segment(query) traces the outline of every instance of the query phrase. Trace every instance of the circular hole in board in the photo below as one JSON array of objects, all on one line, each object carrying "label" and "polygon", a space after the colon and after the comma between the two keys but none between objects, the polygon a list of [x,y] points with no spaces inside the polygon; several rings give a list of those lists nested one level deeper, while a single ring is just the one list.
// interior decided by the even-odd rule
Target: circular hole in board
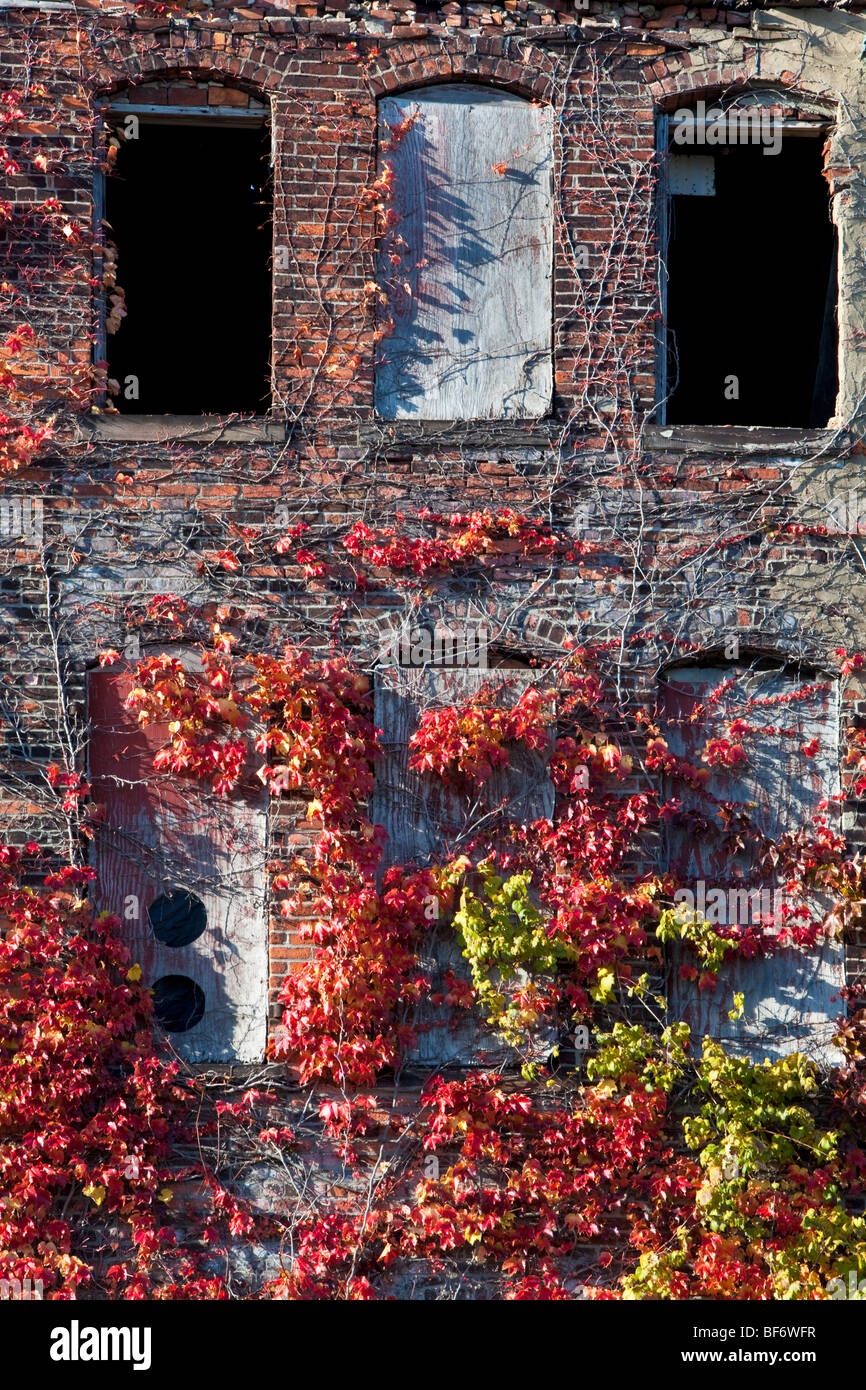
[{"label": "circular hole in board", "polygon": [[164,945],[174,948],[186,946],[193,942],[205,931],[207,924],[207,913],[204,905],[196,895],[184,889],[170,889],[152,902],[146,912],[155,937]]},{"label": "circular hole in board", "polygon": [[195,1027],[202,1019],[205,1009],[205,996],[201,987],[188,977],[181,975],[166,975],[157,980],[153,987],[153,999],[156,1018],[165,1031],[171,1033],[183,1033]]}]

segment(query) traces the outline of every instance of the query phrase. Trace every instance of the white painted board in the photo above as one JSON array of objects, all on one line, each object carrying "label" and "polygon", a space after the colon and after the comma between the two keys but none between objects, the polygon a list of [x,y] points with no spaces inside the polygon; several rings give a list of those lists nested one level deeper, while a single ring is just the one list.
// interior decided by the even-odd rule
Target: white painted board
[{"label": "white painted board", "polygon": [[[132,959],[141,965],[143,982],[148,988],[164,977],[181,976],[194,982],[204,994],[204,1014],[192,1027],[167,1034],[172,1047],[188,1061],[254,1062],[263,1058],[266,1043],[268,972],[265,873],[268,822],[262,793],[217,798],[195,785],[153,770],[153,757],[165,736],[162,727],[139,728],[122,704],[133,682],[129,676],[96,670],[90,675],[89,706],[91,729],[90,768],[94,799],[104,807],[104,821],[94,839],[95,900],[99,908],[120,915]],[[156,939],[146,909],[167,890],[179,888],[192,893],[205,905],[206,929],[191,943],[173,947]]]},{"label": "white painted board", "polygon": [[[508,92],[467,84],[443,84],[379,101],[380,171],[390,163],[394,176],[392,206],[400,220],[383,242],[379,263],[379,285],[387,288],[388,301],[380,316],[393,321],[393,332],[383,339],[376,381],[376,409],[383,418],[454,420],[542,417],[550,407],[552,388],[551,332],[553,116],[550,106],[537,105]],[[416,119],[396,145],[391,132],[412,116]]]}]

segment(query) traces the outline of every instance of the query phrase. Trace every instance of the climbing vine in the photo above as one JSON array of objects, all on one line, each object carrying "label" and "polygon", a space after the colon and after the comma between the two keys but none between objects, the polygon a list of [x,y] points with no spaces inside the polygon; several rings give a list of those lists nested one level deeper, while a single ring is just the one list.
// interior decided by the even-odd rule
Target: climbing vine
[{"label": "climbing vine", "polygon": [[[734,1024],[747,1008],[728,971],[782,950],[807,951],[860,923],[864,869],[837,829],[832,797],[813,820],[769,841],[747,807],[719,803],[712,777],[749,770],[767,737],[783,738],[804,770],[824,751],[817,737],[797,743],[795,714],[781,700],[769,726],[751,708],[708,736],[694,759],[677,752],[652,698],[629,678],[637,655],[656,669],[708,647],[708,632],[659,616],[663,583],[726,608],[731,557],[755,569],[785,541],[796,559],[833,544],[852,563],[845,533],[792,522],[775,496],[764,513],[747,485],[734,510],[696,523],[678,490],[696,475],[650,461],[640,448],[635,342],[653,326],[646,307],[612,357],[626,268],[642,294],[651,268],[651,238],[636,211],[653,193],[652,160],[636,169],[594,51],[557,69],[554,103],[561,132],[579,123],[610,241],[589,278],[564,194],[556,222],[572,288],[561,318],[579,322],[583,350],[543,482],[535,458],[514,467],[500,502],[488,449],[445,439],[414,509],[390,478],[406,462],[385,428],[336,483],[330,449],[304,444],[297,426],[310,402],[339,412],[366,353],[387,353],[395,286],[374,273],[382,243],[401,261],[391,166],[367,169],[353,196],[351,251],[345,225],[327,221],[303,272],[315,287],[282,366],[286,445],[141,448],[105,444],[106,468],[68,446],[69,414],[106,410],[104,364],[62,356],[35,308],[41,279],[108,295],[109,328],[120,322],[123,267],[57,196],[68,172],[27,128],[49,115],[79,137],[93,130],[53,107],[38,81],[2,96],[0,163],[11,179],[27,166],[46,196],[0,204],[0,224],[31,252],[0,284],[11,327],[0,342],[0,473],[22,477],[50,455],[86,489],[109,488],[113,513],[83,512],[39,562],[45,575],[45,645],[38,655],[56,693],[81,674],[77,643],[132,676],[127,717],[160,736],[153,771],[237,800],[256,779],[276,807],[303,804],[305,834],[271,864],[271,910],[307,950],[298,971],[285,975],[267,1061],[239,1086],[186,1066],[167,1052],[120,919],[96,913],[100,890],[84,860],[105,827],[86,774],[84,720],[49,694],[53,756],[32,752],[21,702],[3,708],[11,787],[32,797],[75,863],[25,841],[0,852],[0,1278],[41,1280],[47,1297],[365,1299],[450,1280],[508,1299],[825,1299],[836,1280],[866,1274],[862,1139],[866,1084],[866,1008],[857,985],[839,998],[839,1066],[823,1075],[799,1053],[761,1065],[691,1031],[674,1009],[672,982],[721,997]],[[408,746],[409,773],[461,806],[466,832],[444,853],[386,865],[389,838],[372,814],[385,740],[373,699],[383,651],[378,616],[408,623],[453,617],[487,623],[493,656],[531,649],[519,683],[506,660],[464,696],[422,708]],[[128,544],[142,462],[166,489],[195,470],[237,489],[253,477],[274,517],[247,523],[205,508],[185,532],[172,521],[143,562],[181,575],[185,592],[75,599],[82,560]],[[689,832],[752,839],[797,907],[780,921],[736,926],[681,907],[677,874],[661,870],[660,840],[696,801]],[[422,1075],[418,1043],[456,1024],[473,1026],[494,1061],[461,1074]],[[348,145],[368,117],[309,98],[292,108],[299,128],[325,146]],[[548,814],[517,816],[500,790],[502,772],[541,765],[556,797]],[[287,1174],[289,1197],[269,1209],[233,1178],[260,1163]],[[866,786],[866,733],[851,726],[844,759],[854,797]],[[341,301],[337,251],[364,263],[360,301]],[[269,1257],[265,1276],[243,1280],[232,1271],[236,1249]],[[865,660],[846,637],[833,676],[855,682]],[[347,44],[365,99],[377,48]],[[701,715],[723,709],[730,678],[702,697]],[[820,682],[803,675],[787,703],[813,699]],[[476,501],[457,496],[456,469],[471,480]],[[144,3],[134,9],[155,17],[184,7]],[[146,655],[123,655],[130,634],[148,644]],[[196,670],[177,657],[178,644],[199,650]],[[662,493],[667,527],[648,534]],[[458,954],[436,973],[443,937]],[[549,612],[549,640],[526,620]],[[311,481],[293,482],[304,446]],[[101,59],[98,33],[77,48]]]}]

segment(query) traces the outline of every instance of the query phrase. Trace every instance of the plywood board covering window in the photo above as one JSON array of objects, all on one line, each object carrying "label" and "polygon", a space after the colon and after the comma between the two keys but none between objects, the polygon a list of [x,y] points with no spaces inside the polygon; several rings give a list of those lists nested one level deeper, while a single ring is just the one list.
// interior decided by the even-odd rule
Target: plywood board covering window
[{"label": "plywood board covering window", "polygon": [[480,86],[447,84],[384,99],[379,103],[380,173],[393,168],[393,209],[399,219],[383,244],[378,280],[388,303],[381,306],[382,321],[390,331],[383,337],[376,381],[376,410],[385,418],[456,420],[511,417],[538,418],[549,410],[552,389],[551,328],[553,118],[551,109],[506,92]]},{"label": "plywood board covering window", "polygon": [[[522,823],[553,815],[554,789],[547,772],[548,753],[512,748],[508,766],[496,770],[478,797],[462,795],[431,774],[418,774],[409,769],[409,739],[418,727],[422,710],[463,704],[479,694],[482,686],[499,687],[495,697],[504,705],[514,704],[538,673],[511,669],[439,669],[429,666],[422,669],[391,667],[378,671],[375,684],[375,721],[380,730],[384,756],[377,762],[372,819],[384,826],[390,836],[385,850],[386,864],[442,862],[464,851],[475,830],[498,815]],[[507,1065],[515,1056],[477,1013],[424,1003],[420,1005],[415,1023],[420,1025],[417,1044],[404,1060],[411,1066]],[[446,971],[468,980],[469,973],[451,920],[431,924],[421,962],[432,976],[434,994],[442,990]],[[552,1025],[538,1028],[533,1050],[539,1061],[547,1057],[556,1041]]]},{"label": "plywood board covering window", "polygon": [[[712,767],[706,796],[678,784],[670,790],[683,801],[683,814],[669,829],[669,866],[704,908],[703,916],[712,923],[756,924],[761,920],[774,931],[782,925],[783,882],[761,858],[762,843],[801,830],[813,834],[820,801],[839,792],[838,689],[835,682],[802,676],[794,669],[761,659],[753,664],[708,663],[677,668],[666,673],[661,688],[665,735],[671,752],[699,767],[708,739],[726,737],[728,722],[740,717],[760,732],[741,736],[749,761],[734,768]],[[841,1056],[832,1043],[836,1019],[843,1010],[838,994],[844,983],[844,950],[840,942],[825,939],[814,949],[783,949],[763,959],[730,961],[722,967],[716,989],[701,989],[681,977],[679,966],[695,959],[680,948],[672,950],[670,990],[673,1013],[689,1022],[694,1039],[711,1036],[759,1061],[801,1050],[821,1064],[839,1064]],[[739,1020],[728,1019],[735,991],[744,993],[745,1011]],[[808,900],[813,919],[820,921],[829,905],[816,896]],[[801,750],[816,740],[818,749],[810,759]]]},{"label": "plywood board covering window", "polygon": [[154,990],[155,1011],[174,1049],[189,1061],[255,1062],[263,1057],[266,1038],[267,992],[267,933],[265,907],[266,812],[259,794],[216,799],[193,784],[181,783],[175,775],[154,772],[153,756],[166,739],[163,726],[140,727],[122,705],[133,684],[131,676],[95,670],[89,680],[90,766],[94,797],[104,808],[106,817],[94,840],[97,906],[120,916],[133,960],[141,966],[143,983]]}]

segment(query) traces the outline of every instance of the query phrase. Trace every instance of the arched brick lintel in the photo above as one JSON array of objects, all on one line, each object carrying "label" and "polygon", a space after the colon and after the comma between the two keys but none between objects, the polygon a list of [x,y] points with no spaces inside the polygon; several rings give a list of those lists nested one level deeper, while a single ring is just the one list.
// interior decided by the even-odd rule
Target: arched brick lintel
[{"label": "arched brick lintel", "polygon": [[285,74],[277,68],[278,50],[268,54],[258,48],[252,58],[253,47],[236,45],[231,52],[217,51],[197,44],[183,48],[155,46],[141,49],[132,44],[117,44],[113,53],[95,68],[90,77],[89,86],[98,96],[109,96],[118,91],[174,77],[192,78],[197,81],[211,81],[238,88],[260,98],[277,94],[286,81]]},{"label": "arched brick lintel", "polygon": [[530,50],[518,60],[505,41],[487,39],[477,42],[469,41],[443,51],[441,42],[408,44],[383,54],[380,65],[368,73],[371,90],[376,98],[403,93],[418,88],[450,82],[477,83],[507,90],[531,100],[550,101],[554,90],[554,75],[552,61],[538,50]]},{"label": "arched brick lintel", "polygon": [[[446,43],[422,40],[391,47],[381,54],[376,65],[367,67],[364,76],[375,98],[438,83],[458,81],[484,83],[511,91],[530,100],[551,101],[555,86],[555,62],[535,47],[517,55],[507,40],[467,38]],[[89,86],[101,95],[177,75],[220,81],[262,96],[292,95],[292,76],[286,72],[286,55],[275,46],[272,51],[235,42],[231,50],[221,51],[199,44],[182,47],[139,46],[132,42],[118,43],[92,73]],[[340,43],[324,55],[329,62],[342,58]]]},{"label": "arched brick lintel", "polygon": [[703,66],[698,63],[696,54],[672,54],[655,62],[645,71],[649,93],[657,110],[667,113],[698,100],[713,101],[725,95],[729,96],[748,91],[778,91],[790,96],[792,104],[803,101],[822,106],[831,114],[835,104],[833,96],[822,90],[812,89],[798,80],[793,73],[768,75],[759,73],[754,55],[739,65],[721,65],[709,59]]}]

